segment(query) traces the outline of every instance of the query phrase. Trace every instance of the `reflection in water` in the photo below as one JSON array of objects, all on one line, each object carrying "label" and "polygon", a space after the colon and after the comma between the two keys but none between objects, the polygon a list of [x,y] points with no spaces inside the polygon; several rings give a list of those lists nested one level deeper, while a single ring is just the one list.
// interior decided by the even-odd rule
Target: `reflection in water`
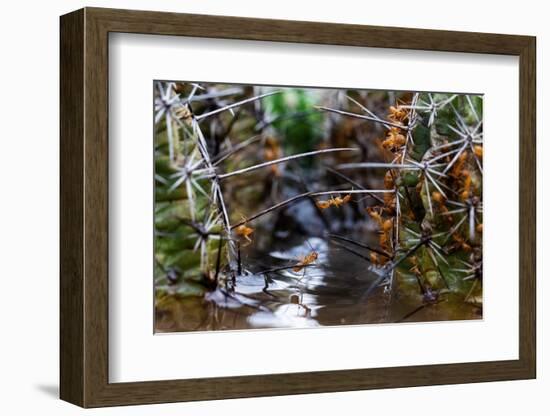
[{"label": "reflection in water", "polygon": [[[156,327],[159,332],[250,329],[257,328],[306,328],[322,326],[395,322],[405,318],[409,321],[434,321],[479,318],[479,309],[451,295],[446,296],[443,302],[423,307],[420,293],[418,298],[400,298],[397,291],[388,290],[389,280],[374,289],[370,290],[379,275],[370,270],[367,262],[362,261],[350,252],[317,237],[303,238],[293,237],[292,242],[287,240],[272,243],[270,250],[248,248],[243,249],[244,259],[250,270],[236,278],[234,289],[218,288],[202,297],[194,297],[170,301],[161,308],[157,308]],[[318,252],[316,262],[298,271],[293,270],[296,261],[311,251]],[[415,285],[415,278],[411,275],[403,284]],[[266,270],[266,264],[270,270],[279,269],[268,273],[258,273]]]}]

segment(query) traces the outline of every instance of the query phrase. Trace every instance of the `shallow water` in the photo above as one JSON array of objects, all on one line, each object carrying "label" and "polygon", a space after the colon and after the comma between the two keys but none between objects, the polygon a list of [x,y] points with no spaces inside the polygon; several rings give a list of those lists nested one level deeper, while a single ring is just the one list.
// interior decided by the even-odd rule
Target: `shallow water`
[{"label": "shallow water", "polygon": [[[261,244],[243,248],[243,264],[247,265],[248,271],[237,277],[233,288],[219,288],[201,297],[191,297],[166,301],[156,312],[156,331],[161,332],[252,329],[265,328],[305,328],[325,326],[381,323],[477,319],[481,318],[481,310],[455,295],[448,294],[441,297],[441,302],[427,305],[423,303],[421,293],[415,294],[415,279],[403,273],[398,286],[397,279],[384,281],[373,290],[369,290],[379,275],[370,270],[368,262],[322,238],[312,237],[294,237]],[[312,251],[319,253],[315,263],[297,272],[293,271],[291,266]],[[290,268],[265,274],[258,272],[286,266]],[[408,289],[406,297],[401,294],[403,285]]]}]

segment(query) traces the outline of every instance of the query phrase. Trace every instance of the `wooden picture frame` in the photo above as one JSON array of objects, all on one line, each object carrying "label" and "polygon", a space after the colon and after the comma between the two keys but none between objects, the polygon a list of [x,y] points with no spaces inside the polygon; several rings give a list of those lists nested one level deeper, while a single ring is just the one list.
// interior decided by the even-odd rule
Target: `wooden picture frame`
[{"label": "wooden picture frame", "polygon": [[[352,25],[107,9],[85,8],[61,17],[61,96],[61,178],[60,359],[60,395],[62,399],[83,407],[92,407],[326,392],[536,378],[535,282],[536,248],[536,162],[535,139],[536,117],[536,42],[535,37]],[[126,383],[108,383],[108,52],[108,36],[110,32],[305,43],[507,55],[518,56],[520,69],[519,113],[520,121],[520,200],[519,339],[519,359],[515,360],[298,373]]]}]

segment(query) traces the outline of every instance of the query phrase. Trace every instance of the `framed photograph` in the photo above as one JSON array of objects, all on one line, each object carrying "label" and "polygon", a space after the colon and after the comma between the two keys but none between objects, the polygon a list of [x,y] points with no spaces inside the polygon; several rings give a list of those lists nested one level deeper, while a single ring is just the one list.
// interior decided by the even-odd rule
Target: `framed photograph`
[{"label": "framed photograph", "polygon": [[535,159],[535,37],[106,9],[85,8],[61,17],[61,399],[85,407],[93,407],[522,379],[536,377],[535,288]]}]

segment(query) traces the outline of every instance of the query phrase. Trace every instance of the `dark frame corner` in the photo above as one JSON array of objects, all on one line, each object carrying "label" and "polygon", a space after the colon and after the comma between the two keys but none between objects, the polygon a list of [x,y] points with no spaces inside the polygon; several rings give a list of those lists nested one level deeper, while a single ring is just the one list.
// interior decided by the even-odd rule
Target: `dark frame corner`
[{"label": "dark frame corner", "polygon": [[[86,8],[62,16],[60,20],[60,85],[61,174],[60,315],[60,395],[62,399],[83,407],[91,407],[325,392],[536,378],[536,273],[536,164],[535,134],[536,122],[536,38],[524,36],[335,24],[93,8]],[[108,47],[108,32],[118,32],[290,42],[512,55],[519,57],[520,67],[520,195],[520,277],[519,360],[382,368],[185,380],[108,383]]]}]

